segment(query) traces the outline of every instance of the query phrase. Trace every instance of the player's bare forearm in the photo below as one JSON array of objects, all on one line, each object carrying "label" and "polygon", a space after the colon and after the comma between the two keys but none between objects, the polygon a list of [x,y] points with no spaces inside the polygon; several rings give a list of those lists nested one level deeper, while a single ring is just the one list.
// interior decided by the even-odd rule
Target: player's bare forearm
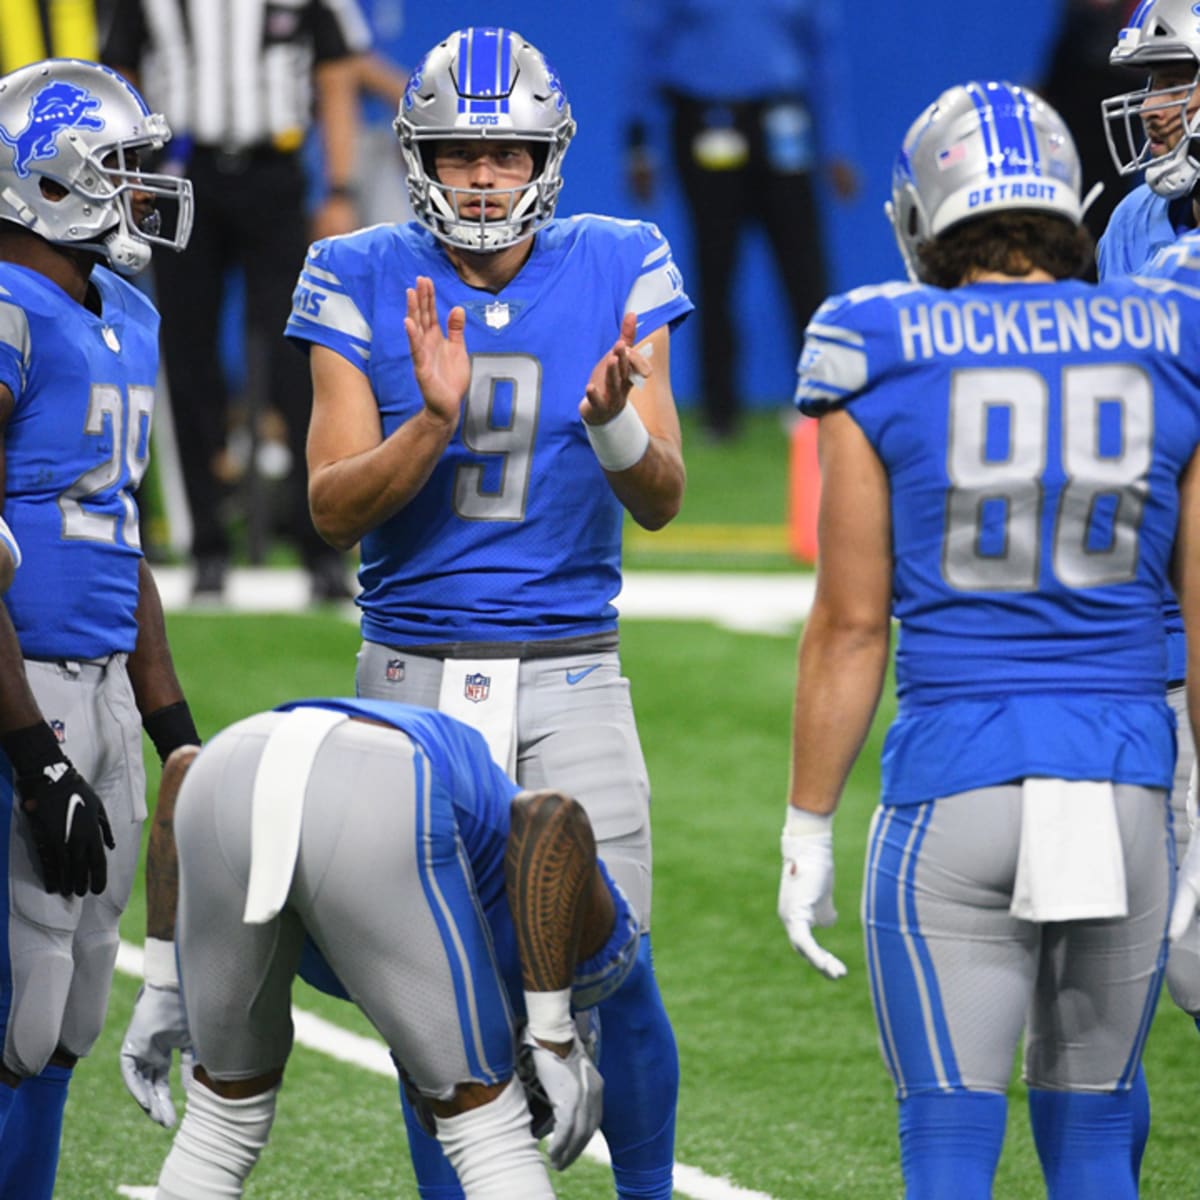
[{"label": "player's bare forearm", "polygon": [[174,940],[179,886],[178,856],[173,829],[176,801],[184,778],[200,749],[194,746],[184,746],[171,753],[164,767],[148,843],[146,869],[147,937],[170,941]]},{"label": "player's bare forearm", "polygon": [[793,760],[789,800],[794,806],[818,813],[830,813],[835,808],[848,774],[867,734],[886,674],[890,634],[892,575],[891,523],[889,486],[881,462],[861,429],[848,413],[840,411],[821,416],[818,437],[822,490],[818,527],[819,553],[816,597],[800,644],[793,726]]},{"label": "player's bare forearm", "polygon": [[1179,602],[1187,639],[1187,663],[1186,672],[1189,719],[1197,745],[1200,745],[1200,451],[1190,461],[1183,475],[1180,487],[1179,513],[1171,569],[1171,580]]},{"label": "player's bare forearm", "polygon": [[532,992],[550,992],[570,987],[596,868],[595,840],[588,819],[580,804],[556,792],[522,793],[513,801],[511,826],[505,860],[506,891],[517,934],[524,988]]},{"label": "player's bare forearm", "polygon": [[793,725],[793,753],[789,803],[815,813],[830,813],[835,809],[847,777],[867,735],[885,679],[889,648],[889,628],[887,622],[874,626],[847,626],[827,619],[817,606],[813,608],[800,647]]},{"label": "player's bare forearm", "polygon": [[314,346],[310,358],[313,386],[313,406],[307,444],[309,507],[316,530],[327,542],[339,549],[349,549],[368,532],[403,508],[427,481],[452,438],[457,424],[457,411],[443,420],[423,409],[384,439],[379,410],[370,384],[363,372],[328,347]]},{"label": "player's bare forearm", "polygon": [[647,530],[658,530],[670,522],[680,511],[686,483],[686,471],[679,447],[669,438],[652,436],[645,454],[637,464],[623,472],[605,472],[612,490],[637,523]]},{"label": "player's bare forearm", "polygon": [[138,631],[136,646],[128,661],[128,672],[138,708],[143,717],[184,700],[184,694],[176,674],[169,647],[160,596],[151,570],[143,558],[139,565],[139,599],[135,615]]},{"label": "player's bare forearm", "polygon": [[[26,728],[43,720],[39,707],[29,685],[24,665],[23,654],[7,607],[0,600],[0,733]],[[13,397],[7,386],[0,384],[0,503],[3,497],[6,478],[6,461],[4,433],[14,405]],[[4,591],[11,585],[14,565],[11,556],[5,552],[8,570]]]},{"label": "player's bare forearm", "polygon": [[323,538],[338,549],[348,550],[366,534],[406,506],[427,482],[454,433],[455,426],[439,422],[423,409],[374,449],[325,465],[311,471],[309,487],[310,508],[315,527]]},{"label": "player's bare forearm", "polygon": [[7,608],[0,601],[0,733],[23,729],[42,721],[42,716],[27,679],[22,652]]}]

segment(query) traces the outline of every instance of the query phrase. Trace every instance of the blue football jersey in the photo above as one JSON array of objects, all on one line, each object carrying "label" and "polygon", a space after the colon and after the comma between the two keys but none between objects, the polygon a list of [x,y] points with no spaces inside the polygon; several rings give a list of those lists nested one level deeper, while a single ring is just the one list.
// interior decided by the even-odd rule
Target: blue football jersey
[{"label": "blue football jersey", "polygon": [[796,403],[811,416],[844,405],[869,440],[889,474],[894,562],[893,611],[900,623],[896,662],[899,714],[889,733],[883,758],[885,803],[908,803],[1033,775],[1114,781],[1170,788],[1174,755],[1173,722],[1163,696],[1165,658],[1161,601],[1177,523],[1179,478],[1200,439],[1200,291],[1175,282],[1120,279],[1103,284],[978,284],[947,291],[907,283],[860,289],[827,302],[812,319],[800,364]]},{"label": "blue football jersey", "polygon": [[[1158,256],[1173,245],[1191,226],[1192,199],[1189,195],[1172,200],[1159,196],[1143,184],[1124,197],[1113,212],[1097,247],[1098,274],[1101,280],[1136,274],[1160,274],[1153,265]],[[1186,642],[1181,611],[1173,591],[1169,587],[1164,599],[1164,618],[1167,637],[1167,681],[1182,680],[1186,674]]]},{"label": "blue football jersey", "polygon": [[158,314],[138,289],[100,266],[93,269],[92,280],[102,300],[102,316],[93,314],[38,272],[0,262],[0,380],[12,393],[16,404],[4,432],[5,487],[4,516],[22,547],[23,561],[6,599],[25,656],[35,658],[90,659],[135,648],[140,549],[139,520],[133,493],[147,467],[158,360]]},{"label": "blue football jersey", "polygon": [[1139,273],[1161,248],[1169,245],[1190,227],[1191,196],[1172,200],[1159,196],[1143,183],[1123,198],[1110,216],[1107,226],[1097,245],[1097,264],[1099,279],[1104,280]]},{"label": "blue football jersey", "polygon": [[314,244],[301,274],[286,332],[294,340],[327,346],[366,373],[378,403],[385,437],[423,408],[404,327],[406,292],[421,274],[433,278],[442,326],[452,306],[464,306],[472,375],[459,428],[426,484],[407,506],[361,540],[363,636],[387,644],[539,640],[604,632],[615,628],[623,513],[587,440],[578,408],[594,366],[618,338],[624,312],[637,313],[639,338],[682,319],[692,308],[664,237],[649,223],[584,216],[553,221],[536,235],[530,256],[516,277],[496,295],[461,282],[440,243],[417,224],[378,226]]}]

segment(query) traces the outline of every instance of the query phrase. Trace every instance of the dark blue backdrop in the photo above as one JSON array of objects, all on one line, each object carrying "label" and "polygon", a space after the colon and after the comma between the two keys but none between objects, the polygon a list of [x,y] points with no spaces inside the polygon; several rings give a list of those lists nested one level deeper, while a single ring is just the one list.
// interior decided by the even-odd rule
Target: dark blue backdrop
[{"label": "dark blue backdrop", "polygon": [[[908,124],[944,87],[975,77],[1003,78],[1029,84],[1037,83],[1056,27],[1058,6],[1049,0],[843,0],[853,76],[850,87],[864,181],[861,195],[852,205],[839,205],[825,194],[826,235],[832,287],[837,290],[901,275],[903,269],[883,213],[893,157]],[[565,183],[559,215],[590,211],[655,220],[670,239],[686,280],[692,277],[688,231],[677,195],[668,188],[652,206],[639,206],[626,193],[622,179],[620,130],[625,111],[623,101],[622,34],[610,4],[556,0],[457,0],[453,3],[406,1],[398,55],[408,65],[451,30],[472,24],[500,24],[517,29],[543,51],[561,75],[580,129],[565,161]],[[789,399],[796,352],[785,320],[776,319],[785,304],[764,245],[755,236],[748,246],[739,277],[737,309],[742,340],[742,387],[749,403],[779,405]],[[695,322],[688,322],[674,339],[673,378],[681,406],[690,403],[696,393]]]}]

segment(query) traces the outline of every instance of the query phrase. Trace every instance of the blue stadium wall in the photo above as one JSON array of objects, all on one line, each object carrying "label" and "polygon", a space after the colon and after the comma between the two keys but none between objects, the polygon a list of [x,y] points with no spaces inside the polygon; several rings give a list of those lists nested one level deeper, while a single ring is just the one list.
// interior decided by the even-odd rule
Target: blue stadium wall
[{"label": "blue stadium wall", "polygon": [[[969,78],[989,77],[1036,85],[1058,23],[1056,0],[844,0],[853,76],[849,83],[864,183],[859,199],[847,206],[823,195],[832,289],[840,290],[901,275],[903,268],[881,209],[889,191],[891,160],[908,124],[941,89]],[[561,75],[580,129],[566,159],[560,215],[589,211],[654,220],[669,238],[686,281],[694,278],[686,219],[677,193],[669,186],[651,206],[638,205],[625,191],[621,169],[622,79],[622,33],[613,14],[616,5],[568,0],[433,0],[432,4],[406,0],[398,55],[408,64],[453,29],[472,24],[500,24],[517,29],[542,49]],[[796,354],[788,322],[776,317],[787,312],[764,242],[755,234],[743,254],[735,305],[742,344],[741,387],[748,403],[760,407],[788,402]],[[693,403],[700,389],[695,362],[698,328],[694,320],[686,323],[673,341],[673,378],[681,407]]]}]

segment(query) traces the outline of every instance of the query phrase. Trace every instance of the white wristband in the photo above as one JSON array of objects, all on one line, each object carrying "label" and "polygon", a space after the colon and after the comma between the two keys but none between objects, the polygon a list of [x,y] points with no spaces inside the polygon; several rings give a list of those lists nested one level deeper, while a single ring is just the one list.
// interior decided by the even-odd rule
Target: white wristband
[{"label": "white wristband", "polygon": [[180,987],[175,950],[175,942],[153,938],[147,938],[144,947],[143,970],[145,982],[150,986],[177,991]]},{"label": "white wristband", "polygon": [[785,836],[811,836],[830,832],[834,814],[822,814],[800,809],[789,803],[783,832]]},{"label": "white wristband", "polygon": [[618,472],[626,470],[638,463],[645,454],[650,442],[650,437],[635,406],[627,402],[619,413],[605,424],[593,425],[584,422],[586,434],[600,464],[605,471]]},{"label": "white wristband", "polygon": [[0,516],[0,539],[8,546],[13,557],[15,566],[20,567],[22,559],[21,551],[16,539],[6,521]]},{"label": "white wristband", "polygon": [[556,1043],[567,1043],[573,1040],[576,1032],[570,1009],[571,988],[548,992],[524,992],[526,1008],[528,1033],[540,1041]]}]

